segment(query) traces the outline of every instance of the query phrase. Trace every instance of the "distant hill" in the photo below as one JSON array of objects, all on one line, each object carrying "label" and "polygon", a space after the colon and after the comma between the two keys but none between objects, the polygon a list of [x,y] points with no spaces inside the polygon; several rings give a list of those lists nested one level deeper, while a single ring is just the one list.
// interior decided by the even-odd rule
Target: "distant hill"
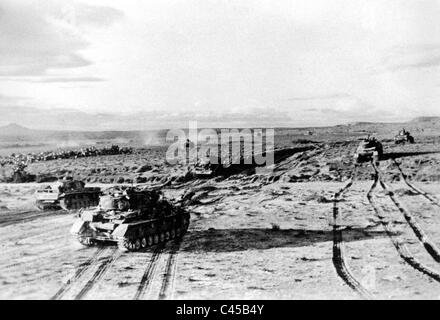
[{"label": "distant hill", "polygon": [[429,117],[418,117],[410,121],[411,122],[440,122],[440,117],[435,116],[431,116]]},{"label": "distant hill", "polygon": [[10,123],[10,124],[3,126],[0,127],[0,136],[30,136],[34,134],[37,130],[30,129],[15,123]]}]

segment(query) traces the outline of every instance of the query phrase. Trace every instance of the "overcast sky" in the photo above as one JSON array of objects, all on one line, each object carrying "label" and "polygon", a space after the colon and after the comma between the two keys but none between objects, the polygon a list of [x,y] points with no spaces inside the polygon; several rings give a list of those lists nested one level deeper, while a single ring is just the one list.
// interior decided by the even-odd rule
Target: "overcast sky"
[{"label": "overcast sky", "polygon": [[25,107],[74,109],[89,113],[111,113],[164,115],[174,119],[185,118],[203,119],[208,126],[210,119],[259,119],[259,124],[301,126],[334,124],[352,121],[398,121],[424,115],[440,115],[440,1],[360,0],[289,0],[264,1],[260,0],[186,0],[178,1],[156,0],[94,0],[84,1],[62,0],[0,0],[0,107]]}]

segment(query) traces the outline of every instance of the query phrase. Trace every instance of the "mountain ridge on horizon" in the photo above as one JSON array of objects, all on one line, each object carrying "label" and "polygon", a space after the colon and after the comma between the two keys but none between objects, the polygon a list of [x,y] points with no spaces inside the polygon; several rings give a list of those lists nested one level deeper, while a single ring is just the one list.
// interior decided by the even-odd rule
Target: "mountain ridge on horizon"
[{"label": "mountain ridge on horizon", "polygon": [[[102,130],[82,130],[60,129],[46,129],[34,128],[15,122],[11,122],[5,125],[0,125],[0,135],[21,135],[32,134],[36,132],[44,133],[51,132],[55,132],[64,133],[69,132],[88,133],[111,132],[157,132],[172,129],[160,129],[140,130],[136,129],[130,130],[110,129]],[[383,122],[361,121],[335,125],[324,126],[290,127],[285,126],[275,127],[275,129],[300,129],[323,128],[341,127],[350,126],[380,125],[384,125],[391,124],[389,125],[407,124],[423,122],[440,122],[440,116],[420,116],[404,122]],[[237,129],[244,128],[248,128],[246,127],[237,127]],[[224,128],[228,128],[226,127],[219,127],[216,129]],[[198,128],[203,130],[203,127]],[[230,128],[236,128],[235,126]]]},{"label": "mountain ridge on horizon", "polygon": [[[246,110],[240,110],[223,114],[211,113],[174,113],[170,111],[144,111],[140,110],[132,113],[107,113],[103,112],[93,113],[72,109],[44,109],[26,106],[3,106],[0,109],[2,116],[0,120],[0,127],[13,123],[37,130],[68,131],[141,131],[187,128],[189,122],[196,121],[199,128],[264,128],[268,127],[283,128],[301,128],[330,127],[340,125],[376,123],[376,119],[371,117],[363,119],[354,115],[347,116],[341,115],[330,117],[326,116],[309,118],[304,118],[300,115],[294,118],[288,113],[276,109]],[[380,122],[391,123],[403,123],[412,119],[408,118],[383,118]]]}]

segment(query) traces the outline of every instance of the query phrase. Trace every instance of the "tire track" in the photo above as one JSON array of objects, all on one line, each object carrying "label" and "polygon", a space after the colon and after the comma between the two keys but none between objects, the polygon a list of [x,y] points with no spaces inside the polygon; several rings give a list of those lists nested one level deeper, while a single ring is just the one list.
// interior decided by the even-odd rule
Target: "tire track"
[{"label": "tire track", "polygon": [[[52,249],[48,252],[46,247],[46,250],[42,250],[42,254],[38,253],[33,256],[26,259],[22,259],[21,261],[15,262],[8,264],[2,265],[4,264],[0,264],[0,270],[2,271],[10,269],[21,265],[28,264],[29,264],[38,260],[44,260],[50,257],[52,257],[58,253],[69,249],[67,249],[63,247],[57,247],[59,248]],[[9,259],[13,259],[16,257],[9,257]]]},{"label": "tire track", "polygon": [[167,292],[171,292],[171,299],[174,289],[174,281],[176,273],[176,269],[177,265],[176,262],[177,254],[180,248],[181,244],[181,240],[180,239],[174,243],[170,251],[166,266],[164,275],[159,295],[159,299],[162,300],[167,297]]},{"label": "tire track", "polygon": [[372,164],[375,171],[375,175],[374,182],[369,190],[367,194],[367,198],[384,229],[398,253],[401,258],[409,265],[416,270],[430,277],[440,283],[440,273],[423,264],[416,258],[412,255],[407,246],[403,242],[396,238],[395,233],[391,229],[386,221],[383,212],[376,203],[374,199],[374,191],[379,183],[379,172],[374,164]]},{"label": "tire track", "polygon": [[344,249],[342,228],[339,224],[339,218],[340,220],[338,202],[340,201],[340,197],[352,186],[357,173],[356,166],[352,173],[352,175],[348,183],[339,191],[334,195],[333,218],[333,256],[332,260],[335,267],[336,271],[339,276],[345,283],[362,297],[368,299],[372,299],[373,295],[365,288],[361,284],[352,274],[347,265],[344,254]]},{"label": "tire track", "polygon": [[144,295],[146,291],[148,291],[150,286],[152,282],[153,277],[155,273],[155,270],[157,266],[157,261],[163,250],[164,246],[163,244],[160,244],[153,252],[146,269],[140,282],[134,297],[133,299],[136,300],[141,300]]},{"label": "tire track", "polygon": [[394,194],[390,189],[385,183],[381,177],[380,170],[376,167],[379,173],[379,181],[382,187],[386,192],[389,197],[397,208],[403,215],[418,239],[427,251],[435,261],[440,263],[440,250],[436,246],[426,234],[417,222],[413,215],[399,202]]},{"label": "tire track", "polygon": [[110,255],[104,259],[98,267],[98,268],[92,276],[87,282],[81,290],[75,297],[74,299],[76,300],[80,300],[84,298],[87,294],[96,284],[102,277],[105,273],[112,265],[121,255],[122,253],[117,250],[119,249],[115,248],[114,247]]},{"label": "tire track", "polygon": [[[6,256],[10,254],[15,252],[19,252],[19,248],[18,250],[17,247],[32,246],[39,246],[45,243],[36,243],[28,242],[30,243],[25,242],[31,239],[46,238],[46,241],[50,236],[50,240],[63,238],[65,236],[62,234],[57,234],[53,232],[55,231],[59,232],[61,227],[56,227],[58,228],[50,229],[46,232],[42,232],[29,236],[19,236],[12,238],[7,239],[8,243],[4,245],[5,249],[2,249],[2,255]],[[43,253],[47,252],[47,248],[41,251]],[[0,239],[0,242],[2,242],[2,239]],[[50,235],[53,234],[53,236]]]},{"label": "tire track", "polygon": [[417,187],[410,182],[408,181],[407,177],[404,173],[397,161],[393,158],[393,162],[399,171],[401,177],[405,184],[420,195],[424,197],[428,200],[433,204],[439,207],[440,207],[440,201],[436,198],[427,192]]},{"label": "tire track", "polygon": [[5,227],[16,224],[30,222],[40,218],[50,217],[55,216],[63,215],[67,214],[63,211],[47,211],[43,212],[27,211],[22,212],[13,212],[0,215],[0,227]]},{"label": "tire track", "polygon": [[96,250],[96,251],[92,256],[83,263],[80,266],[76,271],[74,275],[64,284],[61,287],[51,298],[51,300],[57,300],[63,297],[64,295],[75,283],[89,268],[91,266],[101,257],[105,250],[105,248],[101,247]]}]

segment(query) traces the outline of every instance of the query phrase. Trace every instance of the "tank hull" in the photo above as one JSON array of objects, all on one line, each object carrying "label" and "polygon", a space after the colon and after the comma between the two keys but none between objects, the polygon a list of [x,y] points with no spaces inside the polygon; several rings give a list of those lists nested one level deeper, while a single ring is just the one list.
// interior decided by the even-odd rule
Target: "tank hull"
[{"label": "tank hull", "polygon": [[71,229],[71,234],[75,235],[81,244],[89,246],[101,243],[116,243],[121,250],[126,251],[136,251],[156,244],[165,242],[183,236],[188,229],[190,217],[189,213],[185,213],[165,216],[159,219],[147,219],[124,223],[89,221],[85,221],[88,219],[81,219],[75,222]]},{"label": "tank hull", "polygon": [[73,192],[66,193],[61,195],[59,201],[61,208],[65,210],[74,210],[83,208],[87,208],[97,206],[99,202],[100,188],[85,188],[84,190]]},{"label": "tank hull", "polygon": [[410,135],[397,135],[394,139],[395,144],[400,144],[411,143],[411,144],[415,143],[414,137],[413,137]]},{"label": "tank hull", "polygon": [[355,154],[355,159],[357,163],[368,162],[368,161],[379,160],[380,156],[379,152],[375,151],[377,150],[373,150],[371,151],[365,151],[359,152]]},{"label": "tank hull", "polygon": [[369,145],[368,145],[364,142],[362,142],[357,149],[355,154],[354,157],[356,163],[361,163],[365,162],[374,161],[376,162],[380,160],[383,156],[383,146],[380,142],[376,142],[373,146]]}]

